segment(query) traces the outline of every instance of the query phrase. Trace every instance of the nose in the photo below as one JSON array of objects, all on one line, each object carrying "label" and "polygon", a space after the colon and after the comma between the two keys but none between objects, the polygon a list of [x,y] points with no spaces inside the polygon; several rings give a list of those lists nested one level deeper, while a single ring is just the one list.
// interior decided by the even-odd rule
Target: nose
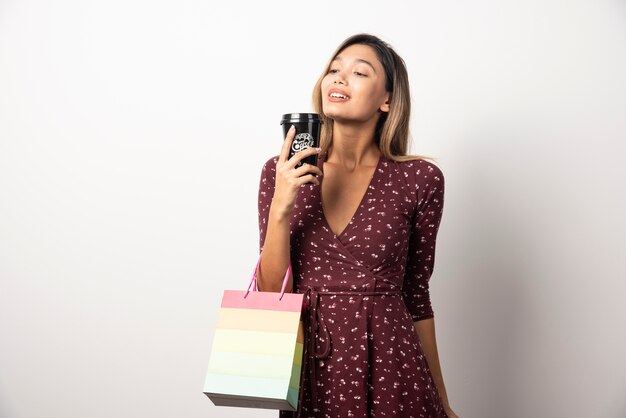
[{"label": "nose", "polygon": [[339,71],[334,74],[333,84],[341,84],[345,85],[345,81],[344,79],[343,72],[341,71]]}]

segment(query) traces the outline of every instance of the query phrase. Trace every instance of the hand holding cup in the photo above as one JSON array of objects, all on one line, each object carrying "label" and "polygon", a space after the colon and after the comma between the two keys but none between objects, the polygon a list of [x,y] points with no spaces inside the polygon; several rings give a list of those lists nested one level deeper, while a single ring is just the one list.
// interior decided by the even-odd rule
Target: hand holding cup
[{"label": "hand holding cup", "polygon": [[276,174],[274,194],[272,205],[277,205],[277,209],[286,211],[290,213],[293,208],[299,190],[302,185],[308,183],[319,185],[320,183],[317,177],[323,175],[322,171],[315,165],[310,164],[302,161],[310,157],[316,157],[322,150],[318,147],[308,147],[296,152],[291,152],[294,139],[296,135],[296,127],[292,126],[288,131],[282,146],[278,161],[276,167]]}]

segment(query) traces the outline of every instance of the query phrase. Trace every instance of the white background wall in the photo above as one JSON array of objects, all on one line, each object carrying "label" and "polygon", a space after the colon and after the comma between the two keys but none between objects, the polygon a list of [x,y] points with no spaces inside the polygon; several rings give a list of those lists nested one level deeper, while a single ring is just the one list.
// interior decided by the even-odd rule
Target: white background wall
[{"label": "white background wall", "polygon": [[446,177],[446,201],[431,286],[441,361],[451,404],[461,417],[626,417],[626,292],[625,223],[626,81],[626,4],[617,0],[491,0],[296,2],[240,2],[117,0],[0,0],[0,417],[20,418],[43,417],[275,417],[275,412],[216,407],[201,393],[221,291],[245,286],[258,254],[256,193],[262,162],[278,153],[281,142],[280,114],[309,110],[312,86],[334,48],[348,35],[366,30],[391,43],[408,64],[414,108],[412,120],[413,152],[435,156]]}]

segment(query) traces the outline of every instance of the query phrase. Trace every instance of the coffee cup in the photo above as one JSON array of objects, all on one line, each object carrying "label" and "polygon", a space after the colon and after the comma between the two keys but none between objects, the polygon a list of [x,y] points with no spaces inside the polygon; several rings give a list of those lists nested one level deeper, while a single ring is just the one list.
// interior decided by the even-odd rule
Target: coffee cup
[{"label": "coffee cup", "polygon": [[[295,134],[290,148],[289,159],[296,153],[312,147],[320,147],[320,137],[322,121],[318,113],[289,113],[283,115],[280,123],[283,127],[283,133],[285,138],[291,126],[295,125]],[[317,165],[317,154],[302,159],[296,166],[297,168],[304,164]]]}]

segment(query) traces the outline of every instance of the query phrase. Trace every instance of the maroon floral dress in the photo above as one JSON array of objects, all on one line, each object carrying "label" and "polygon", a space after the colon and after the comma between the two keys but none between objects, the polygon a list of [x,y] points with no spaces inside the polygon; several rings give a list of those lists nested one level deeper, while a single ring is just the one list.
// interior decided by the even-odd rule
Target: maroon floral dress
[{"label": "maroon floral dress", "polygon": [[[306,294],[307,310],[304,317],[305,331],[305,350],[297,412],[279,411],[280,418],[326,417],[330,418],[369,417],[447,417],[414,327],[414,322],[433,317],[428,284],[434,267],[436,239],[444,204],[444,179],[441,169],[424,159],[398,163],[381,156],[364,197],[349,224],[338,236],[333,233],[325,217],[321,202],[321,186],[310,184],[301,186],[290,221],[291,255],[295,291]],[[264,244],[270,206],[274,190],[277,156],[267,161],[263,167],[259,191],[259,212],[260,246]],[[323,157],[318,165],[323,168]]]}]

